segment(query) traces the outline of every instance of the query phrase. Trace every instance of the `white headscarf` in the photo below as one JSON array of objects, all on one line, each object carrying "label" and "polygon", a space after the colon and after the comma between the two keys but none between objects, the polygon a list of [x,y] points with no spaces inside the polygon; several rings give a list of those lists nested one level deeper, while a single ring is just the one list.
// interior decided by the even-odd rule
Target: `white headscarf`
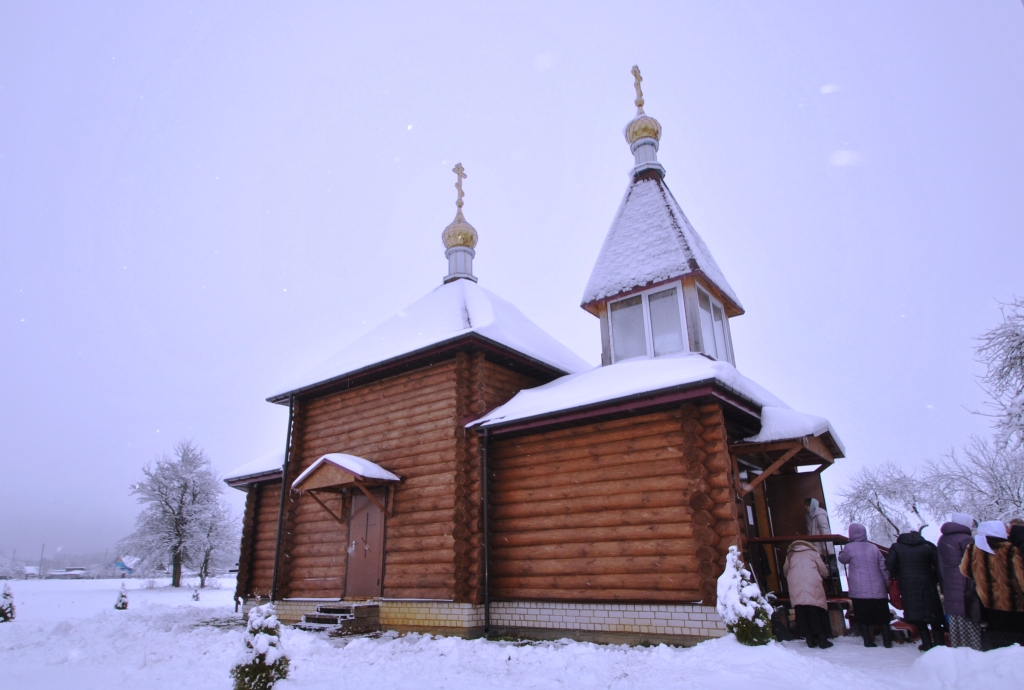
[{"label": "white headscarf", "polygon": [[974,518],[970,515],[963,513],[952,513],[950,520],[951,522],[965,526],[970,529],[973,529],[974,525]]},{"label": "white headscarf", "polygon": [[995,552],[988,543],[987,538],[989,536],[997,538],[1006,539],[1008,535],[1005,524],[1000,521],[986,521],[979,524],[975,540],[975,545],[980,549],[990,554],[994,554]]}]

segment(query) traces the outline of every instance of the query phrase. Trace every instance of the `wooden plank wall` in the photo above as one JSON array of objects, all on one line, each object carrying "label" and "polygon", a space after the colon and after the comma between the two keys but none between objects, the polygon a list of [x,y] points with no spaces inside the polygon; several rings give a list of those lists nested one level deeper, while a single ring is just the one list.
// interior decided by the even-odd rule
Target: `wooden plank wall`
[{"label": "wooden plank wall", "polygon": [[[384,597],[452,599],[454,586],[454,528],[457,407],[455,360],[301,403],[293,433],[293,458],[288,473],[290,482],[319,457],[329,452],[344,452],[366,458],[405,478],[405,482],[396,490],[393,515],[386,519]],[[280,592],[281,597],[343,597],[346,566],[347,527],[338,523],[309,496],[291,495],[287,507],[287,524]],[[331,509],[340,511],[340,499],[336,499]]]},{"label": "wooden plank wall", "polygon": [[512,438],[491,441],[491,595],[498,599],[675,602],[714,601],[715,585],[729,541],[735,539],[736,520],[718,517],[735,511],[732,495],[731,461],[727,450],[724,421],[718,405],[685,405],[679,409]]},{"label": "wooden plank wall", "polygon": [[242,547],[240,552],[239,569],[235,596],[242,598],[251,598],[257,596],[268,597],[271,590],[281,486],[279,481],[248,485],[243,524]]}]

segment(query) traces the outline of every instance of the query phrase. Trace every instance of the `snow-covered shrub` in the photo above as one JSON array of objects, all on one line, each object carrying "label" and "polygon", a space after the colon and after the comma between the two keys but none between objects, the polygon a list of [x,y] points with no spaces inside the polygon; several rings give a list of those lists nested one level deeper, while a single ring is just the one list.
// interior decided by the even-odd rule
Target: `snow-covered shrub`
[{"label": "snow-covered shrub", "polygon": [[280,643],[280,624],[275,614],[273,604],[267,604],[250,609],[246,633],[244,638],[245,646],[243,653],[237,664],[231,671],[235,690],[268,690],[279,680],[287,677],[289,662]]},{"label": "snow-covered shrub", "polygon": [[752,646],[767,644],[772,639],[771,624],[772,606],[762,594],[759,587],[753,579],[750,572],[744,567],[737,547],[731,545],[727,557],[727,564],[723,573],[718,580],[717,591],[717,612],[725,623],[728,631],[734,634],[740,643]]},{"label": "snow-covered shrub", "polygon": [[0,599],[0,622],[14,621],[16,614],[12,591],[9,585],[5,584],[3,590],[2,599]]},{"label": "snow-covered shrub", "polygon": [[126,610],[128,607],[128,596],[126,586],[122,582],[114,607],[117,610]]},{"label": "snow-covered shrub", "polygon": [[198,588],[193,588],[192,597],[193,601],[200,601],[200,593]]}]

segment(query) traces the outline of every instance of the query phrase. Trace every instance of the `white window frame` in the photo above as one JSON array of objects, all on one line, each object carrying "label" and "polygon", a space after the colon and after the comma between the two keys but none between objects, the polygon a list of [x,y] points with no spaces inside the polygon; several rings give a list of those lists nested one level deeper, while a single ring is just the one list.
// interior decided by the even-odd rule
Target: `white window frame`
[{"label": "white window frame", "polygon": [[622,361],[641,358],[639,355],[631,358],[615,359],[614,326],[612,320],[612,305],[618,302],[641,296],[642,300],[642,311],[644,320],[645,338],[648,359],[655,359],[653,336],[649,306],[649,295],[675,288],[677,297],[677,306],[679,310],[680,319],[681,337],[684,348],[678,352],[689,352],[689,343],[686,317],[683,301],[683,288],[681,280],[663,284],[637,293],[632,293],[623,297],[608,302],[608,330],[612,362]]},{"label": "white window frame", "polygon": [[[709,357],[712,357],[718,361],[734,362],[732,354],[730,333],[728,321],[729,319],[724,306],[721,301],[715,298],[711,292],[697,284],[697,301],[698,323],[701,334],[701,344],[704,350],[703,354]],[[724,342],[721,349],[725,352],[720,352],[718,357],[715,357],[706,351],[706,335],[704,332],[703,324],[700,319],[700,298],[701,294],[707,296],[712,309],[711,313],[712,323],[712,330],[710,334],[711,338],[714,339],[714,308],[717,307],[721,310],[723,318],[723,334]]]}]

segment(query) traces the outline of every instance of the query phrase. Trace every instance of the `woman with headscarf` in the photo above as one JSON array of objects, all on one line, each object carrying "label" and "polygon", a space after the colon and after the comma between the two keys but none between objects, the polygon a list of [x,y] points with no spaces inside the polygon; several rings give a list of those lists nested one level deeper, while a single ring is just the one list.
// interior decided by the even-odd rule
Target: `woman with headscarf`
[{"label": "woman with headscarf", "polygon": [[940,582],[943,595],[943,607],[949,622],[950,642],[952,647],[968,647],[981,651],[981,627],[965,614],[965,596],[967,579],[960,573],[960,564],[968,546],[973,540],[971,534],[974,523],[973,517],[962,513],[953,513],[950,520],[941,526],[941,535],[938,541],[937,548]]},{"label": "woman with headscarf", "polygon": [[831,628],[827,612],[827,599],[822,580],[828,576],[828,570],[814,545],[799,539],[789,546],[783,568],[783,573],[786,579],[791,602],[795,609],[797,631],[806,641],[808,647],[819,647],[824,649],[834,645],[829,640]]},{"label": "woman with headscarf", "polygon": [[852,523],[849,527],[849,543],[844,546],[838,557],[839,562],[848,565],[849,594],[852,600],[854,622],[860,627],[865,647],[876,647],[872,627],[880,627],[884,646],[889,649],[892,645],[892,635],[888,602],[888,585],[890,578],[880,551],[877,546],[867,541],[867,530],[862,524]]},{"label": "woman with headscarf", "polygon": [[892,577],[898,580],[903,604],[904,620],[917,628],[921,638],[920,651],[927,651],[934,646],[943,644],[942,625],[944,621],[944,615],[938,591],[938,564],[936,547],[922,537],[919,532],[910,532],[899,535],[897,542],[892,545],[885,560],[886,566]]},{"label": "woman with headscarf", "polygon": [[[817,499],[813,498],[806,498],[804,502],[806,510],[805,518],[808,536],[824,535],[830,534],[830,529],[827,512],[821,507]],[[816,542],[814,546],[823,558],[827,557],[826,547],[823,542]]]},{"label": "woman with headscarf", "polygon": [[1008,539],[1006,527],[1001,521],[987,521],[980,524],[973,543],[968,545],[960,566],[961,574],[972,579],[982,606],[982,615],[986,625],[982,634],[982,649],[987,650],[1019,643],[1024,644],[1024,583],[1016,574],[1024,572],[1024,556]]}]

